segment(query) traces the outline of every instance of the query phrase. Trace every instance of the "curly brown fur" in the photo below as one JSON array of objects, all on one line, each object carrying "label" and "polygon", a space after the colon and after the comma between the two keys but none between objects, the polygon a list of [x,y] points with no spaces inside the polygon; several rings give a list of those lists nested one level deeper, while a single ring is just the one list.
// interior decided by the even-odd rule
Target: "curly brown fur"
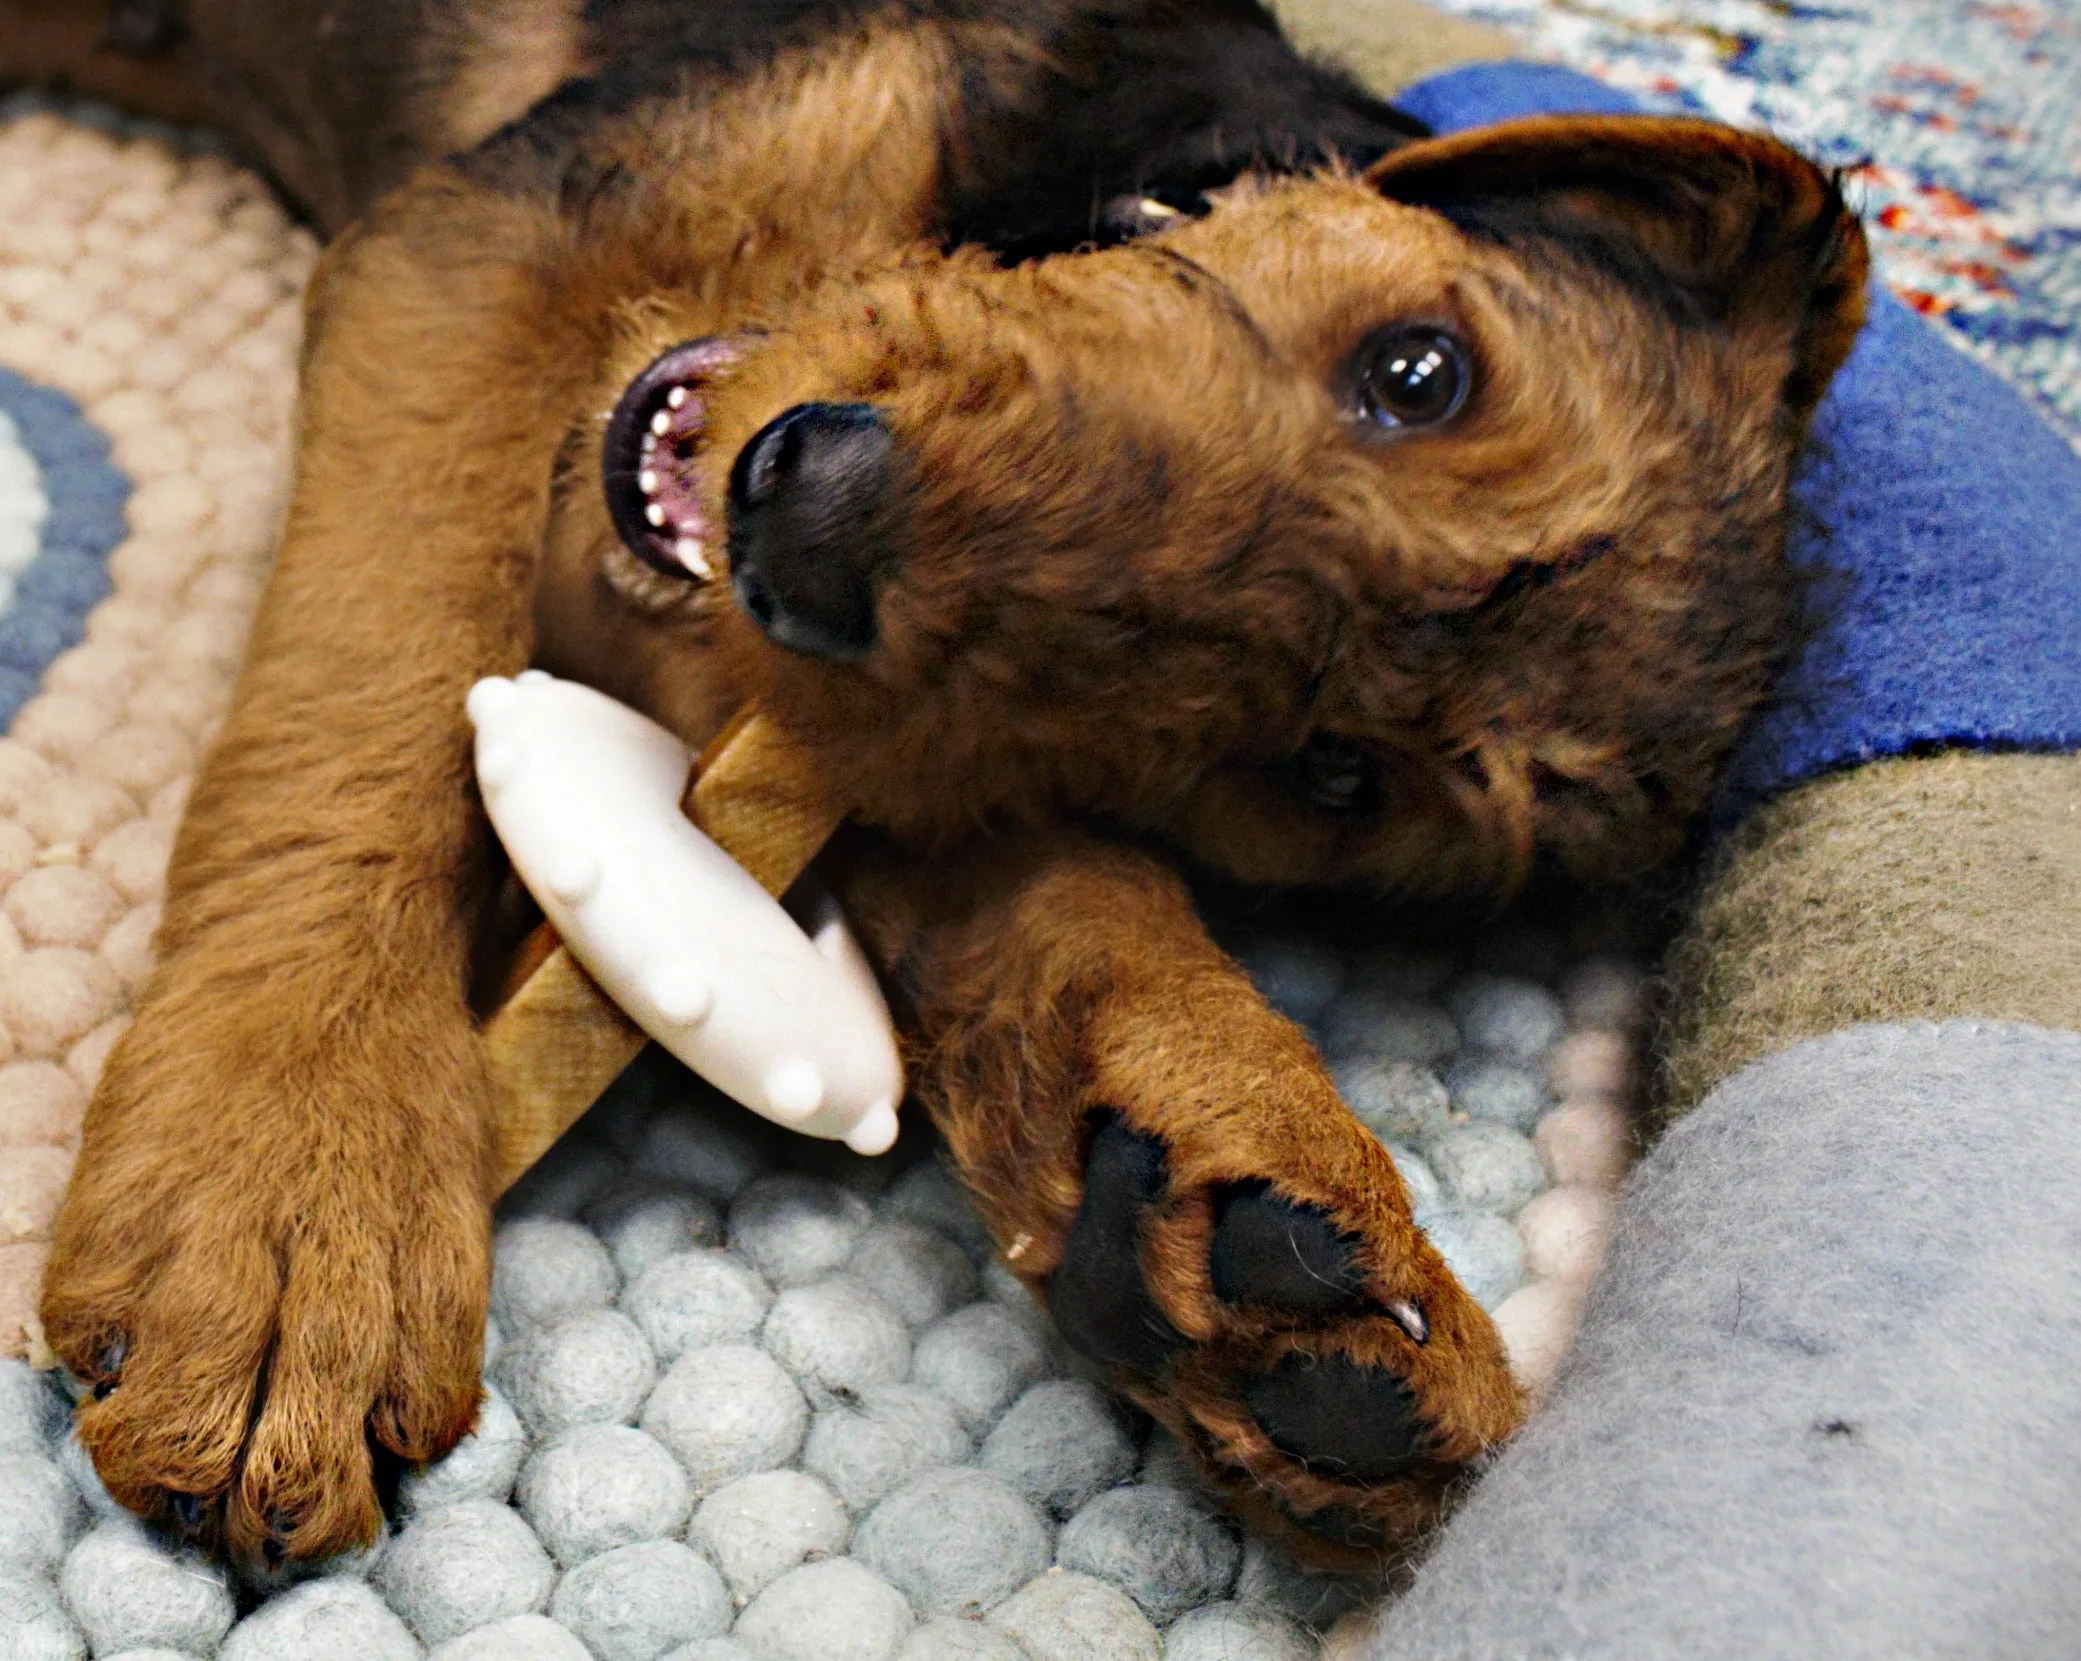
[{"label": "curly brown fur", "polygon": [[[426,1458],[468,1425],[483,1301],[492,1091],[465,1001],[488,848],[468,776],[463,690],[532,659],[620,694],[698,744],[749,698],[814,746],[879,838],[834,869],[906,1002],[916,1076],[1005,1252],[1077,1337],[1263,1521],[1346,1549],[1385,1550],[1434,1509],[1454,1467],[1509,1430],[1518,1409],[1493,1330],[1414,1229],[1392,1163],[1340,1106],[1318,1060],[1206,940],[1156,848],[1254,882],[1493,895],[1547,856],[1587,876],[1630,870],[1673,846],[1783,645],[1785,479],[1804,420],[1858,324],[1863,246],[1828,178],[1772,142],[1683,122],[1566,120],[1410,145],[1406,121],[1290,52],[1249,0],[751,6],[365,1],[319,43],[294,8],[193,0],[184,47],[240,134],[340,236],[313,289],[296,493],[251,663],[176,850],[160,970],[95,1099],[45,1298],[51,1341],[96,1391],[80,1431],[118,1497],[256,1552],[314,1556],[368,1537],[378,1519],[371,1447]],[[678,510],[751,560],[731,473],[786,412],[848,408],[888,469],[843,547],[877,549],[859,650],[809,656],[609,516],[601,445],[623,391],[667,348],[702,337],[729,345],[710,365]],[[1371,430],[1354,405],[1354,353],[1397,322],[1454,331],[1475,377],[1464,407],[1434,429]],[[1327,1266],[1316,1283],[1280,1280],[1278,1239]]]}]

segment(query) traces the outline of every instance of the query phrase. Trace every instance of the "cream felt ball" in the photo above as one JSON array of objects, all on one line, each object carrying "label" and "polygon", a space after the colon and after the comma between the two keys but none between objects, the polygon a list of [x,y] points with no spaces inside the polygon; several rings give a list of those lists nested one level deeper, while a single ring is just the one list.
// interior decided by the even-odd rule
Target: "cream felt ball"
[{"label": "cream felt ball", "polygon": [[1214,1603],[1189,1611],[1165,1631],[1164,1661],[1314,1661],[1320,1648],[1300,1624],[1277,1612],[1235,1603]]}]

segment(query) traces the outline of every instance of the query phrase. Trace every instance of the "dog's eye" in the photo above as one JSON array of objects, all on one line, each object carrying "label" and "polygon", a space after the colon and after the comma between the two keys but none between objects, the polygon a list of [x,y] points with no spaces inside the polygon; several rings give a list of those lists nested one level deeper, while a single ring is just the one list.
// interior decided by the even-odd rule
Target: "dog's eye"
[{"label": "dog's eye", "polygon": [[1463,406],[1471,386],[1472,372],[1465,347],[1452,333],[1432,326],[1396,325],[1377,331],[1363,342],[1352,360],[1351,377],[1356,414],[1363,420],[1385,429],[1431,426],[1448,419]]},{"label": "dog's eye", "polygon": [[1362,811],[1377,806],[1380,794],[1380,769],[1374,758],[1352,741],[1334,734],[1318,733],[1310,737],[1293,761],[1295,783],[1302,794],[1316,806],[1339,813]]}]

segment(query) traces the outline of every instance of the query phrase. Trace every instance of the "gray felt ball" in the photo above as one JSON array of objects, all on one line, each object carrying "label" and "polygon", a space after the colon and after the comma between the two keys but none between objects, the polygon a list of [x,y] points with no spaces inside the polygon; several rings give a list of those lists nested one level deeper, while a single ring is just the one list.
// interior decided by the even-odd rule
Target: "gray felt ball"
[{"label": "gray felt ball", "polygon": [[683,1469],[663,1445],[642,1431],[624,1425],[587,1425],[565,1431],[534,1453],[518,1476],[516,1504],[559,1564],[567,1568],[603,1551],[672,1535],[683,1525],[691,1508],[691,1488]]},{"label": "gray felt ball", "polygon": [[625,1293],[620,1306],[645,1335],[661,1364],[668,1366],[691,1349],[750,1340],[758,1333],[774,1295],[763,1279],[729,1252],[697,1248],[669,1256],[649,1267]]},{"label": "gray felt ball", "polygon": [[358,1579],[333,1577],[308,1581],[268,1601],[235,1628],[219,1653],[221,1661],[417,1661],[423,1652],[407,1626],[368,1585]]},{"label": "gray felt ball", "polygon": [[1000,1632],[977,1621],[941,1616],[930,1621],[915,1631],[899,1652],[898,1661],[1026,1661],[1025,1655],[1014,1641]]},{"label": "gray felt ball", "polygon": [[474,1630],[444,1644],[429,1657],[427,1661],[593,1661],[588,1649],[571,1631],[545,1615],[527,1614],[508,1618]]},{"label": "gray felt ball", "polygon": [[1008,1265],[994,1254],[984,1260],[978,1276],[983,1294],[1038,1331],[1048,1329],[1048,1319],[1033,1294]]},{"label": "gray felt ball", "polygon": [[78,1435],[76,1426],[68,1429],[56,1452],[57,1461],[84,1502],[91,1517],[96,1521],[127,1521],[135,1515],[109,1495]]},{"label": "gray felt ball", "polygon": [[618,1311],[597,1309],[567,1316],[508,1343],[500,1356],[497,1377],[524,1425],[539,1439],[578,1424],[627,1422],[644,1402],[657,1375],[651,1348],[634,1322]]},{"label": "gray felt ball", "polygon": [[1504,1124],[1477,1120],[1453,1126],[1427,1142],[1422,1150],[1450,1200],[1473,1210],[1512,1216],[1548,1185],[1545,1168],[1531,1139]]},{"label": "gray felt ball", "polygon": [[721,1244],[720,1212],[713,1202],[698,1194],[668,1188],[649,1180],[613,1188],[589,1207],[585,1217],[608,1247],[625,1286],[633,1286],[649,1268],[679,1252]]},{"label": "gray felt ball", "polygon": [[1312,1022],[1343,988],[1348,978],[1348,964],[1334,946],[1320,940],[1304,937],[1267,934],[1246,941],[1236,952],[1238,961],[1264,1001],[1295,1022]]},{"label": "gray felt ball", "polygon": [[761,1661],[891,1661],[914,1626],[913,1616],[900,1592],[852,1558],[834,1558],[796,1568],[763,1591],[742,1614],[732,1636]]},{"label": "gray felt ball", "polygon": [[758,1657],[731,1637],[697,1640],[667,1652],[659,1661],[760,1661]]},{"label": "gray felt ball", "polygon": [[965,1253],[941,1233],[914,1220],[895,1218],[876,1223],[856,1242],[846,1271],[874,1289],[911,1327],[923,1327],[976,1297],[977,1277]]},{"label": "gray felt ball", "polygon": [[1494,1215],[1442,1206],[1427,1212],[1419,1226],[1470,1296],[1485,1309],[1492,1310],[1523,1283],[1526,1277],[1525,1253],[1519,1233],[1512,1224]]},{"label": "gray felt ball", "polygon": [[1138,1480],[1149,1486],[1174,1488],[1187,1493],[1198,1489],[1201,1480],[1196,1466],[1184,1447],[1166,1430],[1159,1426],[1150,1433],[1137,1474]]},{"label": "gray felt ball", "polygon": [[853,1512],[861,1512],[926,1471],[966,1461],[972,1450],[972,1440],[956,1409],[940,1395],[913,1384],[894,1384],[862,1390],[854,1403],[831,1406],[817,1413],[803,1449],[803,1467],[823,1479]]},{"label": "gray felt ball", "polygon": [[581,1133],[564,1136],[501,1197],[498,1208],[504,1217],[574,1217],[624,1177],[624,1164],[611,1151]]},{"label": "gray felt ball", "polygon": [[765,1349],[797,1378],[813,1405],[826,1405],[834,1399],[850,1399],[869,1386],[900,1382],[909,1369],[911,1345],[908,1330],[899,1314],[864,1282],[843,1273],[782,1292],[767,1317],[762,1334]]},{"label": "gray felt ball", "polygon": [[1029,1661],[1159,1661],[1163,1644],[1157,1631],[1133,1600],[1115,1586],[1082,1574],[1066,1572],[1039,1576],[991,1613],[986,1623],[1018,1642]]},{"label": "gray felt ball", "polygon": [[643,1411],[642,1428],[670,1449],[690,1475],[697,1499],[736,1477],[788,1463],[800,1447],[810,1419],[808,1404],[792,1379],[764,1351],[745,1345],[723,1345],[684,1354],[658,1383]]},{"label": "gray felt ball", "polygon": [[[96,1661],[196,1661],[189,1652],[153,1647],[149,1648],[125,1650]],[[232,1636],[235,1640],[238,1628],[234,1628]],[[415,1646],[412,1654],[416,1657],[419,1652]],[[0,1654],[7,1654],[6,1650],[0,1650]]]},{"label": "gray felt ball", "polygon": [[1028,1500],[999,1479],[972,1468],[937,1471],[884,1500],[855,1532],[853,1554],[899,1589],[921,1614],[977,1616],[986,1612],[1048,1566],[1052,1541],[1049,1527]]},{"label": "gray felt ball", "polygon": [[1529,1131],[1552,1102],[1544,1079],[1535,1071],[1511,1060],[1481,1052],[1467,1052],[1448,1065],[1442,1078],[1456,1110],[1472,1118],[1498,1122],[1520,1131]]},{"label": "gray felt ball", "polygon": [[84,1508],[66,1473],[47,1457],[0,1455],[0,1572],[55,1575],[84,1516]]},{"label": "gray felt ball", "polygon": [[467,1501],[414,1517],[387,1550],[374,1577],[391,1604],[425,1643],[436,1646],[470,1629],[514,1615],[539,1611],[545,1606],[556,1575],[550,1559],[518,1513],[490,1501]]},{"label": "gray felt ball", "polygon": [[836,1555],[844,1549],[851,1529],[845,1508],[827,1485],[801,1471],[786,1470],[756,1473],[723,1486],[701,1503],[688,1529],[687,1538],[719,1568],[737,1602],[746,1602],[784,1574],[810,1560]]},{"label": "gray felt ball", "polygon": [[877,1204],[880,1216],[921,1222],[958,1242],[972,1257],[981,1258],[990,1253],[992,1246],[988,1232],[958,1181],[936,1157],[920,1161],[893,1182]]},{"label": "gray felt ball", "polygon": [[1537,982],[1478,970],[1461,977],[1446,989],[1441,1001],[1457,1023],[1469,1047],[1492,1051],[1521,1063],[1532,1063],[1562,1036],[1567,1026],[1562,1001]]},{"label": "gray felt ball", "polygon": [[554,1218],[527,1218],[503,1224],[496,1235],[490,1309],[509,1339],[540,1323],[585,1310],[601,1308],[612,1302],[620,1282],[607,1249],[594,1234],[578,1224]]},{"label": "gray felt ball", "polygon": [[666,1108],[650,1123],[632,1163],[636,1173],[691,1187],[716,1200],[726,1202],[740,1192],[768,1163],[761,1141],[743,1111],[719,1105],[715,1107]]},{"label": "gray felt ball", "polygon": [[1421,1215],[1442,1202],[1443,1198],[1442,1186],[1426,1161],[1412,1149],[1400,1144],[1390,1144],[1388,1150],[1405,1187],[1413,1212]]},{"label": "gray felt ball", "polygon": [[1035,1327],[994,1303],[975,1303],[942,1319],[920,1336],[912,1360],[912,1381],[933,1390],[951,1403],[972,1431],[984,1431],[1025,1389],[1047,1372],[1046,1344]]},{"label": "gray felt ball", "polygon": [[66,1606],[98,1652],[155,1646],[211,1653],[232,1625],[235,1604],[224,1570],[198,1552],[168,1550],[133,1520],[102,1522],[71,1548],[58,1581]]},{"label": "gray felt ball", "polygon": [[976,1463],[1058,1517],[1067,1516],[1132,1473],[1138,1453],[1115,1402],[1096,1386],[1082,1379],[1059,1379],[1037,1382],[1016,1401],[985,1439]]},{"label": "gray felt ball", "polygon": [[442,1459],[407,1471],[399,1486],[400,1507],[404,1512],[428,1511],[467,1500],[505,1501],[527,1451],[526,1436],[517,1414],[495,1386],[487,1387],[474,1430]]},{"label": "gray felt ball", "polygon": [[1214,1603],[1190,1611],[1178,1619],[1165,1633],[1164,1661],[1314,1661],[1320,1649],[1299,1624],[1277,1611],[1235,1603]]},{"label": "gray felt ball", "polygon": [[1326,1630],[1346,1614],[1380,1595],[1380,1583],[1361,1577],[1310,1569],[1298,1562],[1286,1548],[1260,1536],[1247,1536],[1233,1596],[1239,1603],[1275,1609],[1313,1629]]},{"label": "gray felt ball", "polygon": [[1423,1064],[1434,1063],[1459,1048],[1460,1035],[1451,1017],[1437,1005],[1362,984],[1344,993],[1324,1010],[1315,1025],[1324,1055],[1334,1060],[1358,1055]]},{"label": "gray felt ball", "polygon": [[66,1611],[56,1588],[46,1579],[0,1571],[0,1656],[9,1661],[88,1661],[88,1642]]},{"label": "gray felt ball", "polygon": [[1450,1100],[1446,1086],[1430,1068],[1413,1062],[1359,1053],[1336,1062],[1332,1072],[1340,1095],[1364,1125],[1383,1141],[1410,1140],[1434,1134],[1449,1122]]},{"label": "gray felt ball", "polygon": [[21,1454],[41,1454],[56,1436],[66,1416],[66,1404],[46,1377],[18,1359],[0,1359],[0,1457]]},{"label": "gray felt ball", "polygon": [[755,1180],[731,1204],[728,1219],[728,1242],[777,1288],[803,1286],[841,1267],[872,1219],[869,1205],[857,1195],[835,1185],[795,1173],[780,1173]]},{"label": "gray felt ball", "polygon": [[1241,1542],[1235,1527],[1193,1496],[1176,1489],[1139,1485],[1114,1489],[1091,1502],[1062,1528],[1056,1559],[1065,1568],[1104,1578],[1128,1593],[1154,1620],[1167,1621],[1200,1604],[1225,1595],[1234,1584],[1241,1558]]},{"label": "gray felt ball", "polygon": [[592,1558],[563,1576],[550,1606],[553,1617],[573,1630],[599,1661],[649,1661],[679,1643],[723,1635],[730,1626],[732,1606],[719,1574],[698,1553],[675,1541],[654,1541],[621,1547]]}]

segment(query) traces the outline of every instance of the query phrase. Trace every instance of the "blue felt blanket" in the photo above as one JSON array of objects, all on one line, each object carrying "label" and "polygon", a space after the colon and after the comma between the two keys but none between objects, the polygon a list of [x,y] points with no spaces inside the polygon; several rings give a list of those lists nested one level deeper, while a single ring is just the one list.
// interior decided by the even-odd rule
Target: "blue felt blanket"
[{"label": "blue felt blanket", "polygon": [[[1870,324],[1819,410],[1797,489],[1811,517],[1794,532],[1793,558],[1821,574],[1814,593],[1821,626],[1731,768],[1723,817],[1802,780],[1861,762],[1937,746],[2063,750],[2081,747],[2081,459],[2014,391],[1949,345],[1891,296],[1875,288]],[[1543,64],[1474,65],[1420,82],[1397,96],[1397,105],[1442,132],[1535,113],[1632,111],[1627,95],[1572,72]]]}]

